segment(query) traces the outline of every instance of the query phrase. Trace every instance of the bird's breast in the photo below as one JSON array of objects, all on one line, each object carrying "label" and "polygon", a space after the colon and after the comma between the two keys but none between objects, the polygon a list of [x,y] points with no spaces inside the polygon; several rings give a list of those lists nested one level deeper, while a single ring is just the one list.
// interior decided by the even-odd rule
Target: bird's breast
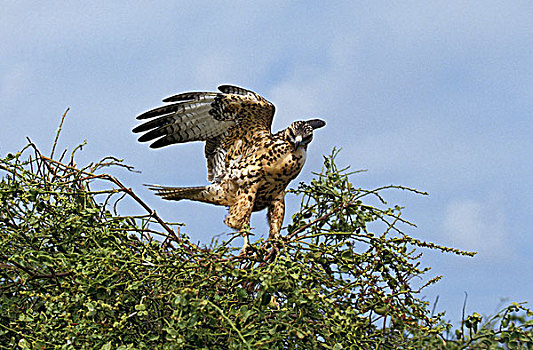
[{"label": "bird's breast", "polygon": [[274,151],[272,155],[265,157],[263,164],[265,171],[265,176],[272,180],[281,180],[287,183],[298,175],[304,165],[306,156],[306,152],[304,148],[298,148],[295,152],[289,147],[281,147],[278,151]]},{"label": "bird's breast", "polygon": [[305,150],[298,150],[294,152],[288,147],[287,151],[279,153],[274,157],[264,158],[262,163],[263,175],[259,180],[260,184],[256,197],[253,211],[261,210],[269,206],[273,200],[283,195],[286,188],[290,182],[300,173],[305,161]]}]

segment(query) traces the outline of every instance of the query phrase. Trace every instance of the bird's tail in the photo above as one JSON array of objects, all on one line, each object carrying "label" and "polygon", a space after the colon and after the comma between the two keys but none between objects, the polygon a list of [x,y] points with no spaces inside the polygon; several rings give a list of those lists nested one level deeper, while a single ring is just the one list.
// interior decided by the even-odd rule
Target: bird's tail
[{"label": "bird's tail", "polygon": [[208,186],[186,187],[167,187],[156,185],[148,185],[149,189],[155,191],[157,195],[161,197],[166,200],[171,200],[178,201],[183,199],[196,200],[196,201],[201,200],[205,196],[204,193],[207,187]]},{"label": "bird's tail", "polygon": [[229,205],[223,196],[218,195],[216,185],[189,187],[167,187],[156,185],[147,185],[149,189],[155,191],[157,195],[166,200],[171,200],[178,201],[184,199],[209,203],[217,205]]}]

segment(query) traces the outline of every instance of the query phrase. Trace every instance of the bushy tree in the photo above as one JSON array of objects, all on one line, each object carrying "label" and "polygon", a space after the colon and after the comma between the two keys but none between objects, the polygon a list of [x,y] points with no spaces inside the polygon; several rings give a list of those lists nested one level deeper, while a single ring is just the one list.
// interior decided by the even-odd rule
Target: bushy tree
[{"label": "bushy tree", "polygon": [[[420,267],[421,248],[469,256],[473,253],[418,240],[404,231],[414,224],[402,218],[400,206],[388,206],[383,197],[384,191],[393,189],[420,192],[401,186],[387,186],[372,190],[357,188],[350,182],[348,169],[338,169],[335,163],[336,151],[324,158],[324,167],[309,184],[300,183],[293,193],[301,198],[301,208],[293,217],[284,239],[277,241],[259,240],[252,245],[253,253],[241,257],[227,240],[200,247],[191,243],[179,226],[166,223],[130,189],[101,169],[110,166],[126,166],[113,157],[79,168],[74,163],[75,150],[67,161],[64,152],[57,160],[44,156],[31,141],[20,153],[9,154],[0,160],[3,175],[0,184],[0,348],[56,349],[134,349],[394,349],[533,348],[532,313],[521,304],[512,304],[486,322],[476,313],[469,315],[455,333],[441,314],[432,315],[428,303],[419,297],[422,289],[438,281],[439,277],[428,278],[422,286],[415,287],[412,278],[425,275],[429,268]],[[115,205],[127,195],[147,211],[145,216],[120,216]],[[91,190],[94,181],[105,183],[104,189]]]}]

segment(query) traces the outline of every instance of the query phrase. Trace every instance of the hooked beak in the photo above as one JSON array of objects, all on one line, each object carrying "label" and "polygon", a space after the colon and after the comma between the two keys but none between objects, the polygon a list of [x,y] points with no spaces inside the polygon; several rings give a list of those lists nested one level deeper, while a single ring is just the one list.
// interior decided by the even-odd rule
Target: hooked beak
[{"label": "hooked beak", "polygon": [[302,141],[302,136],[298,135],[299,136],[296,136],[293,142],[294,150],[295,151],[297,150],[300,145]]}]

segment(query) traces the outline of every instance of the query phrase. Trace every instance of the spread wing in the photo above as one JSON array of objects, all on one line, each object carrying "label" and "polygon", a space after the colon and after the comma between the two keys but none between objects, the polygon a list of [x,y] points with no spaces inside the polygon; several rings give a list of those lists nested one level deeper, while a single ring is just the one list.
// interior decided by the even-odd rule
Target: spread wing
[{"label": "spread wing", "polygon": [[254,134],[271,134],[271,125],[275,110],[274,105],[256,93],[239,87],[228,85],[223,85],[218,88],[221,92],[188,92],[172,96],[162,101],[171,103],[138,115],[137,120],[149,120],[134,128],[132,132],[145,133],[139,137],[139,142],[154,141],[150,144],[150,148],[160,148],[171,144],[195,141],[206,141],[205,152],[208,170],[208,181],[214,181],[222,175],[227,166],[226,161],[226,154],[233,151],[243,139],[252,139]]}]

